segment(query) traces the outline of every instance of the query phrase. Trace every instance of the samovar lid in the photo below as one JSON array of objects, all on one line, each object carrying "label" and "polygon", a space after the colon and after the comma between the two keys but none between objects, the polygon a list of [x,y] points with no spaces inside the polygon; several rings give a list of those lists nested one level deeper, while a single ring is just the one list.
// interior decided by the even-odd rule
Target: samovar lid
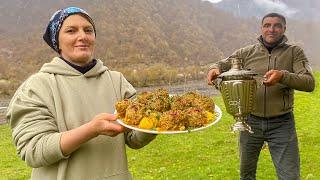
[{"label": "samovar lid", "polygon": [[239,77],[244,76],[242,77],[254,76],[258,74],[252,71],[243,69],[241,60],[237,58],[230,58],[231,62],[231,68],[230,70],[223,73],[218,76],[218,77],[222,78],[223,77],[235,76]]}]

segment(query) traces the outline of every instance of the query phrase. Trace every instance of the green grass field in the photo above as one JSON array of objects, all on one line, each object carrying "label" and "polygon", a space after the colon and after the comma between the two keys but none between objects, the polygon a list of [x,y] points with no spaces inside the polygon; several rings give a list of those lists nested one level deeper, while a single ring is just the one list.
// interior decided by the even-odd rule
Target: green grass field
[{"label": "green grass field", "polygon": [[[202,179],[239,179],[239,166],[237,134],[230,131],[230,126],[234,121],[231,116],[226,113],[221,97],[215,97],[215,102],[220,106],[223,111],[223,116],[220,122],[214,126],[206,130],[189,134],[169,135],[158,135],[156,139],[143,149],[137,150],[128,149],[128,155],[129,167],[135,179]],[[295,116],[300,148],[301,164],[301,179],[316,180],[320,179],[320,158],[319,154],[320,146],[320,133],[319,129],[320,119],[318,115],[320,107],[320,91],[318,87],[313,93],[296,92],[295,97]],[[24,164],[16,155],[15,149],[11,141],[11,133],[7,124],[0,126],[0,179],[28,179],[32,170]],[[267,148],[261,151],[258,165],[257,176],[257,180],[275,180],[277,179],[268,149]],[[315,73],[317,84],[320,79],[320,73]]]}]

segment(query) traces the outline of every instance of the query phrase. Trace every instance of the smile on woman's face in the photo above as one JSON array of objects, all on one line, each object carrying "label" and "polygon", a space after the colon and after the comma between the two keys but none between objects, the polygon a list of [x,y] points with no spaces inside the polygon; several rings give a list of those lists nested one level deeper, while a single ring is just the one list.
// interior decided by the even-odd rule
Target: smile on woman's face
[{"label": "smile on woman's face", "polygon": [[77,65],[82,66],[86,65],[92,61],[93,54],[95,41],[95,34],[94,29],[92,25],[86,18],[78,14],[74,14],[76,15],[71,15],[65,19],[60,30],[58,38],[60,54],[63,58]]}]

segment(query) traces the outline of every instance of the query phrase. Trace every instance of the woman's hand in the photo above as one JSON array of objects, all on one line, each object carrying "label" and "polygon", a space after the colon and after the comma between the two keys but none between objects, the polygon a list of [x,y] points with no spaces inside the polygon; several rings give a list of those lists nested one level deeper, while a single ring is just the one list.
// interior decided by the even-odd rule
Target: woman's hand
[{"label": "woman's hand", "polygon": [[91,120],[91,121],[79,127],[62,133],[60,142],[61,150],[64,155],[69,155],[74,151],[78,149],[81,145],[82,144],[99,135],[105,135],[113,137],[125,131],[127,129],[126,128],[122,126],[115,121],[116,120],[116,116],[112,114],[102,113],[97,115]]},{"label": "woman's hand", "polygon": [[115,120],[117,119],[115,115],[114,114],[102,113],[97,115],[90,121],[90,122],[92,129],[96,136],[101,135],[105,135],[114,137],[120,133],[124,132],[126,129],[122,125],[118,124]]}]

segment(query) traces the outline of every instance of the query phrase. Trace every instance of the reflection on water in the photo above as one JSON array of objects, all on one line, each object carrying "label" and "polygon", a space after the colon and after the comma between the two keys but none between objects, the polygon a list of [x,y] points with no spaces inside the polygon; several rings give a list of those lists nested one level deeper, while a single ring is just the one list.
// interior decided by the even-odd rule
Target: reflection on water
[{"label": "reflection on water", "polygon": [[200,81],[187,81],[186,83],[178,85],[167,85],[150,87],[136,88],[138,92],[151,91],[152,91],[159,88],[164,88],[168,90],[170,94],[184,94],[185,92],[194,91],[199,93],[203,95],[213,96],[218,95],[221,93],[212,86],[207,85],[207,84],[206,80],[202,80]]}]

